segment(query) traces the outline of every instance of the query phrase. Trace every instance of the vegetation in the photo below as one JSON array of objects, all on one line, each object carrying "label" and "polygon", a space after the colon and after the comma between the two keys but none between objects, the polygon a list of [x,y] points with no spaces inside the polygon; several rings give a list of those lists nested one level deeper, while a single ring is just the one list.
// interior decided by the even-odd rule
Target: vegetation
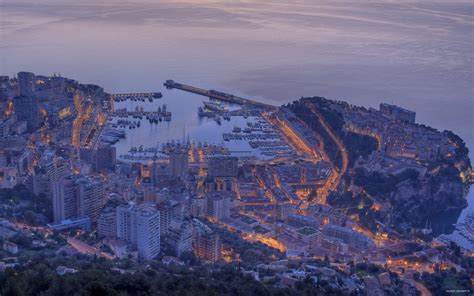
[{"label": "vegetation", "polygon": [[426,287],[435,295],[451,295],[446,291],[451,291],[456,290],[459,294],[463,291],[466,296],[472,287],[469,275],[465,273],[458,273],[454,270],[445,270],[437,273],[431,273],[423,272],[421,276],[421,280]]},{"label": "vegetation", "polygon": [[52,201],[43,194],[37,195],[33,194],[25,185],[21,184],[11,189],[0,189],[0,203],[3,208],[2,214],[7,217],[12,217],[29,224],[32,225],[44,224],[49,221],[52,221]]},{"label": "vegetation", "polygon": [[[375,232],[377,221],[393,226],[400,233],[411,233],[413,227],[419,228],[424,226],[427,220],[432,221],[437,219],[439,215],[450,216],[452,211],[456,211],[466,206],[463,181],[467,180],[465,172],[469,172],[470,164],[467,147],[461,138],[450,131],[445,132],[454,150],[448,158],[421,163],[428,169],[421,179],[417,170],[409,169],[395,175],[388,175],[378,172],[367,172],[360,168],[354,168],[357,160],[361,158],[366,158],[377,149],[378,144],[375,138],[347,131],[343,128],[345,123],[343,110],[350,107],[347,103],[329,100],[321,97],[310,97],[295,101],[285,107],[290,109],[299,119],[318,134],[324,142],[326,153],[333,164],[340,169],[342,162],[341,154],[336,144],[321,124],[321,120],[327,123],[344,144],[347,150],[349,158],[348,169],[339,184],[337,192],[332,192],[328,198],[329,204],[341,208],[349,215],[356,215],[360,223],[369,229]],[[451,224],[456,221],[441,222],[439,227],[433,222],[433,235],[440,229],[452,228]],[[370,207],[375,202],[382,204],[389,203],[392,207],[384,207],[384,213]],[[349,190],[349,184],[353,184],[362,188],[362,193],[343,193]],[[309,103],[319,111],[315,113],[308,109]],[[418,235],[422,240],[429,240],[428,236]]]},{"label": "vegetation", "polygon": [[360,186],[366,190],[369,194],[374,196],[379,195],[383,195],[391,192],[395,190],[396,186],[402,182],[409,180],[409,181],[414,182],[418,179],[419,175],[418,171],[412,169],[408,169],[399,174],[395,175],[391,175],[387,176],[377,172],[366,173],[364,169],[358,167],[355,171],[354,180],[354,184]]},{"label": "vegetation", "polygon": [[280,259],[284,258],[284,254],[275,249],[258,242],[251,242],[244,240],[240,237],[238,233],[234,232],[230,232],[224,229],[218,227],[213,224],[208,224],[219,236],[224,244],[232,248],[234,252],[240,254],[240,258],[243,266],[253,266],[260,263],[266,263]]},{"label": "vegetation", "polygon": [[331,138],[324,128],[320,125],[316,114],[309,112],[304,100],[298,100],[300,101],[295,101],[287,106],[298,116],[298,118],[301,120],[313,130],[318,133],[324,142],[327,153],[332,163],[339,167],[343,166],[342,165],[342,157],[335,142]]},{"label": "vegetation", "polygon": [[377,141],[373,138],[369,136],[361,135],[355,133],[344,131],[343,128],[345,122],[342,114],[331,108],[330,107],[330,101],[324,98],[318,97],[314,97],[310,98],[303,98],[302,100],[296,101],[287,106],[303,121],[312,129],[318,133],[322,138],[325,144],[328,155],[333,163],[340,167],[342,162],[341,156],[337,146],[321,125],[317,119],[319,115],[309,112],[306,106],[306,102],[310,102],[316,105],[321,117],[342,140],[345,146],[348,147],[349,159],[349,165],[352,166],[359,157],[366,157],[377,149]]},{"label": "vegetation", "polygon": [[349,166],[352,167],[357,159],[361,158],[359,157],[365,158],[377,149],[377,141],[372,137],[358,134],[350,132],[347,132],[342,135],[342,139],[345,145],[348,149],[349,159]]},{"label": "vegetation", "polygon": [[379,211],[372,210],[373,202],[367,195],[363,194],[358,194],[354,195],[352,192],[348,191],[339,192],[334,190],[328,197],[327,202],[331,205],[341,209],[348,215],[351,216],[355,215],[358,217],[358,221],[365,229],[369,230],[374,233],[377,231],[377,221],[383,220],[383,213]]},{"label": "vegetation", "polygon": [[26,295],[168,295],[317,295],[318,291],[314,287],[312,281],[303,281],[297,285],[295,289],[279,288],[264,285],[241,273],[233,266],[229,266],[206,268],[193,268],[195,269],[159,266],[131,273],[122,274],[118,272],[112,271],[108,268],[110,263],[98,260],[90,263],[88,267],[74,274],[57,275],[54,270],[45,264],[40,264],[20,270],[8,270],[0,275],[0,283],[1,295],[13,295],[17,296]]},{"label": "vegetation", "polygon": [[369,275],[375,275],[379,274],[382,270],[380,266],[371,263],[367,263],[363,262],[362,263],[358,263],[355,265],[354,272],[355,273],[359,276],[362,277]]}]

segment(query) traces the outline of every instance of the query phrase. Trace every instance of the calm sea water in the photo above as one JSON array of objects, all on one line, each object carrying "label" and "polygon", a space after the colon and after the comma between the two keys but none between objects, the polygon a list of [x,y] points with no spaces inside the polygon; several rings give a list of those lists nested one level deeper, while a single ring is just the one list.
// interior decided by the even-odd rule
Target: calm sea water
[{"label": "calm sea water", "polygon": [[[237,140],[225,141],[222,134],[225,133],[231,133],[234,127],[240,127],[242,130],[247,127],[247,122],[254,123],[257,118],[252,116],[245,118],[241,116],[231,116],[229,121],[225,120],[221,117],[220,125],[214,119],[208,118],[203,118],[198,116],[198,107],[204,107],[203,101],[209,101],[207,98],[178,90],[164,90],[162,99],[155,100],[151,103],[145,100],[145,102],[128,100],[124,102],[115,103],[115,109],[119,109],[136,110],[136,107],[143,107],[143,111],[157,111],[158,108],[166,105],[167,110],[172,113],[172,120],[169,122],[164,121],[156,123],[150,123],[146,118],[142,118],[140,128],[132,129],[126,128],[127,137],[115,144],[118,156],[127,154],[132,147],[138,147],[142,144],[144,148],[156,148],[167,142],[175,141],[186,142],[188,141],[196,143],[216,145],[226,147],[231,154],[238,156],[255,156],[262,160],[270,158],[262,154],[258,150],[252,149],[247,140]],[[240,108],[237,106],[221,105],[228,110],[235,110]],[[135,122],[139,120],[130,117],[127,119]],[[114,121],[122,118],[116,118]]]},{"label": "calm sea water", "polygon": [[461,211],[457,211],[443,216],[433,220],[432,225],[434,234],[446,233],[448,238],[462,246],[470,251],[474,251],[474,242],[469,241],[465,236],[461,235],[459,231],[454,228],[454,224],[459,223],[463,223],[468,215],[474,213],[474,186],[471,186],[467,198],[468,206]]},{"label": "calm sea water", "polygon": [[[300,0],[243,1],[205,0],[171,1],[131,0],[127,1],[105,0],[2,0],[0,6],[0,74],[12,75],[21,70],[45,74],[59,73],[83,82],[98,84],[110,92],[160,91],[164,80],[169,79],[210,89],[216,89],[276,104],[282,104],[303,96],[319,95],[360,105],[375,107],[382,101],[397,104],[416,111],[418,121],[440,129],[449,129],[460,135],[472,150],[474,146],[473,33],[473,2],[469,1],[446,0],[442,1],[417,0],[409,1],[399,0],[383,2]],[[206,139],[214,126],[212,122],[196,120],[195,115],[200,99],[184,93],[173,93],[169,108],[173,113],[173,120],[167,128],[154,127],[138,130],[133,142],[137,147],[142,137],[153,142],[174,137],[180,139],[184,133]],[[209,129],[195,128],[207,124]]]},{"label": "calm sea water", "polygon": [[155,1],[149,0],[1,0],[0,5],[0,74],[12,75],[22,69],[44,74],[60,73],[83,82],[99,84],[111,92],[148,91],[160,90],[164,80],[171,79],[211,89],[217,89],[280,104],[305,96],[319,95],[356,104],[375,107],[382,101],[398,104],[416,111],[418,121],[442,129],[451,129],[464,138],[470,147],[474,147],[473,118],[474,111],[473,68],[473,2],[468,0],[357,1],[307,0],[232,1],[220,0]]}]

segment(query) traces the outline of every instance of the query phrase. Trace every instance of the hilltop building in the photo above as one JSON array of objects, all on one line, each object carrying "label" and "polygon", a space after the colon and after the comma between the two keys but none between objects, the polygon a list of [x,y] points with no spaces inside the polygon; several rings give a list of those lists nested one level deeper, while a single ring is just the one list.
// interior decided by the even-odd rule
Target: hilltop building
[{"label": "hilltop building", "polygon": [[380,106],[380,112],[386,115],[406,123],[415,123],[416,113],[413,111],[408,110],[395,105],[385,104],[387,103],[381,103]]}]

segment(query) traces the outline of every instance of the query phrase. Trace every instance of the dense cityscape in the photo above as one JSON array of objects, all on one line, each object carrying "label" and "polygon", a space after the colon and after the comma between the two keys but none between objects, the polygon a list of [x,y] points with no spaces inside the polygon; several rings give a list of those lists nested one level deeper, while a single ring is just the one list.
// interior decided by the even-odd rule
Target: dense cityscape
[{"label": "dense cityscape", "polygon": [[[77,292],[94,295],[188,295],[195,293],[218,295],[444,295],[450,291],[468,295],[474,282],[474,249],[459,244],[448,235],[456,230],[467,240],[474,244],[474,216],[468,216],[462,225],[450,220],[440,224],[440,218],[467,207],[466,196],[474,177],[466,146],[462,139],[451,131],[440,131],[416,122],[416,112],[382,102],[378,110],[318,97],[302,98],[282,106],[275,106],[213,90],[208,90],[167,80],[159,92],[110,94],[98,85],[84,84],[58,74],[48,75],[20,72],[13,77],[0,76],[0,180],[1,220],[0,283],[2,295],[71,295]],[[138,143],[119,155],[117,145],[141,129],[156,125],[172,125],[175,115],[162,100],[171,92],[191,92],[196,98],[204,98],[203,105],[192,115],[212,124],[212,133],[220,140],[210,143],[191,138],[185,131],[174,140],[162,142],[158,133],[151,148]]]}]

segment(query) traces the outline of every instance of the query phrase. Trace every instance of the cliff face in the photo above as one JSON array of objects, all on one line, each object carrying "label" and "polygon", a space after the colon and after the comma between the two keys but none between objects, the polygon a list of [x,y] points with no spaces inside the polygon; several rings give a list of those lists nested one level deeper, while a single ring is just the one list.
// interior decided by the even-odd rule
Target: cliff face
[{"label": "cliff face", "polygon": [[[427,221],[433,225],[467,206],[466,195],[469,187],[468,180],[471,170],[471,165],[467,148],[461,138],[449,131],[441,132],[422,125],[404,123],[403,128],[399,128],[401,133],[411,129],[418,133],[416,137],[407,132],[406,137],[412,137],[410,144],[418,145],[418,149],[424,150],[424,141],[417,139],[428,134],[427,138],[440,138],[439,142],[430,142],[426,145],[437,145],[444,148],[444,154],[428,159],[421,159],[411,156],[388,154],[392,147],[387,143],[384,147],[380,145],[361,145],[371,142],[366,139],[376,139],[370,135],[376,135],[378,143],[389,133],[389,137],[397,137],[398,121],[387,119],[376,110],[369,110],[362,107],[352,106],[344,102],[337,102],[318,97],[298,100],[288,106],[296,115],[316,132],[322,130],[305,106],[312,104],[319,110],[318,116],[322,116],[344,143],[351,159],[349,167],[337,192],[333,192],[328,200],[331,205],[347,210],[348,214],[358,216],[360,223],[373,231],[378,231],[374,225],[378,221],[400,232],[408,232],[415,228],[424,228]],[[331,151],[335,146],[330,139],[321,133],[328,155],[337,155],[338,151]],[[343,128],[349,124],[357,130],[357,124],[361,123],[360,129],[364,134],[353,133]],[[395,172],[390,172],[394,162],[400,169]],[[337,168],[339,159],[333,158],[333,163]],[[455,216],[454,221],[442,222],[449,226],[455,222]],[[401,134],[400,138],[405,139],[405,134]],[[386,162],[385,166],[379,164]]]},{"label": "cliff face", "polygon": [[[391,194],[390,198],[392,221],[392,225],[400,231],[407,231],[411,228],[421,228],[425,227],[427,221],[431,224],[441,226],[442,222],[442,217],[449,216],[454,212],[459,211],[467,206],[467,202],[465,198],[465,185],[461,181],[448,176],[432,175],[426,178],[419,179],[414,182],[406,182],[399,185],[396,188]],[[443,227],[448,231],[452,223],[447,222]]]}]

